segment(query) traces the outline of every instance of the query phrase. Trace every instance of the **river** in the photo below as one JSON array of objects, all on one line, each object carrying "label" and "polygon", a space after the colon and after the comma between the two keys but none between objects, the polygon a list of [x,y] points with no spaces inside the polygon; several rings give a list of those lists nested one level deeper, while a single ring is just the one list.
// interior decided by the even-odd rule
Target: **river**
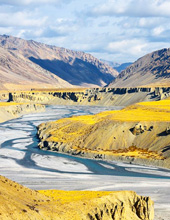
[{"label": "river", "polygon": [[2,175],[28,187],[36,190],[43,189],[81,190],[135,190],[138,194],[150,196],[155,203],[156,217],[155,219],[163,220],[164,219],[168,220],[170,215],[170,170],[152,167],[133,165],[112,161],[105,161],[80,158],[58,153],[40,150],[37,146],[38,142],[36,135],[37,130],[36,126],[43,122],[55,120],[73,115],[92,114],[106,110],[115,109],[110,107],[78,106],[48,106],[46,112],[26,115],[22,117],[12,120],[0,124],[0,175]]}]

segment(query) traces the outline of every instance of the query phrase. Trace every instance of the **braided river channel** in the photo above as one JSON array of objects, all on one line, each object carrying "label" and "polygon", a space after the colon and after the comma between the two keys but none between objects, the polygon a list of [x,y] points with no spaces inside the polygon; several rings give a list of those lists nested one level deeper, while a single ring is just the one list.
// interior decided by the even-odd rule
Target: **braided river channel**
[{"label": "braided river channel", "polygon": [[118,107],[114,107],[74,106],[47,106],[46,112],[26,115],[0,124],[0,174],[29,188],[38,190],[43,189],[79,190],[93,190],[108,191],[131,190],[135,191],[140,195],[150,196],[155,203],[155,219],[160,220],[166,220],[170,219],[170,170],[166,169],[123,163],[122,162],[110,161],[95,160],[71,156],[49,151],[43,151],[38,148],[38,139],[36,135],[38,125],[43,122],[56,120],[65,117],[69,117],[73,115],[92,114],[107,110],[115,109],[119,109]]}]

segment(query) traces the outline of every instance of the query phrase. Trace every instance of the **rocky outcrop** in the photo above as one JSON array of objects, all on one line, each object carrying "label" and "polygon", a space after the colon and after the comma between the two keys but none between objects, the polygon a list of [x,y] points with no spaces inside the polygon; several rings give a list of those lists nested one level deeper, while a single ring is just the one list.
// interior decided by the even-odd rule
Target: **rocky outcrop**
[{"label": "rocky outcrop", "polygon": [[135,62],[120,73],[119,76],[108,85],[110,87],[138,86],[154,85],[157,86],[169,86],[170,84],[170,58],[169,60],[170,54],[170,48],[166,49],[164,49],[153,52],[142,57]]},{"label": "rocky outcrop", "polygon": [[131,191],[107,192],[73,191],[71,192],[67,191],[47,190],[38,192],[34,190],[31,190],[23,186],[4,177],[0,176],[0,194],[1,192],[0,201],[0,219],[6,220],[15,219],[19,220],[36,219],[34,220],[44,219],[48,220],[55,219],[73,220],[77,219],[82,220],[106,220],[114,220],[118,219],[121,220],[154,220],[154,206],[153,202],[149,197],[137,195],[135,192]]},{"label": "rocky outcrop", "polygon": [[89,54],[83,52],[70,50],[63,48],[48,45],[30,40],[29,41],[14,37],[5,35],[0,35],[0,89],[19,90],[23,90],[33,88],[66,88],[74,86],[92,87],[97,86],[104,86],[114,79],[118,74],[116,70]]},{"label": "rocky outcrop", "polygon": [[38,134],[40,139],[39,148],[46,150],[50,150],[86,157],[110,160],[121,160],[133,163],[138,163],[170,168],[170,156],[169,137],[170,115],[170,100],[139,103],[128,107],[122,110],[105,112],[95,115],[81,116],[62,119],[55,122],[49,122],[41,124],[38,128]]},{"label": "rocky outcrop", "polygon": [[170,96],[170,87],[162,88],[146,87],[142,88],[135,87],[133,88],[96,88],[80,90],[79,89],[75,90],[75,89],[67,91],[67,89],[62,91],[58,90],[44,90],[38,91],[34,90],[25,92],[14,92],[9,94],[9,101],[22,102],[34,102],[43,104],[76,105],[91,105],[114,106],[126,106],[141,101],[150,101],[163,99]]},{"label": "rocky outcrop", "polygon": [[45,111],[45,106],[40,104],[22,103],[8,103],[2,102],[4,103],[0,103],[0,123],[1,123],[8,120],[19,117],[26,114],[38,112],[42,112]]},{"label": "rocky outcrop", "polygon": [[0,91],[0,100],[3,100],[4,101],[9,99],[9,92],[7,91]]}]

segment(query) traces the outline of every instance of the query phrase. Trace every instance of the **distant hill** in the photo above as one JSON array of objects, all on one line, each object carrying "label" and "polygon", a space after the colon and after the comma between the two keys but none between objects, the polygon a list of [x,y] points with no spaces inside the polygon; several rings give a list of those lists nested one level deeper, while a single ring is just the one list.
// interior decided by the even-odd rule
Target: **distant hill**
[{"label": "distant hill", "polygon": [[166,49],[164,49],[153,52],[146,55],[142,57],[128,67],[118,75],[118,77],[109,84],[108,87],[129,87],[153,85],[154,86],[170,86],[170,48]]},{"label": "distant hill", "polygon": [[107,64],[112,67],[120,73],[121,71],[126,69],[126,68],[132,64],[132,62],[124,63],[120,63],[109,61],[102,59],[101,60],[101,61]]},{"label": "distant hill", "polygon": [[124,70],[133,63],[130,62],[128,63],[123,63],[116,67],[113,68],[116,69],[119,73]]},{"label": "distant hill", "polygon": [[78,86],[89,87],[104,86],[115,78],[118,74],[116,70],[89,54],[82,52],[74,51],[63,48],[48,45],[31,40],[29,41],[14,37],[5,35],[0,35],[0,88],[2,89],[11,88],[15,89],[20,88],[24,89],[29,88],[36,87],[67,87]]}]

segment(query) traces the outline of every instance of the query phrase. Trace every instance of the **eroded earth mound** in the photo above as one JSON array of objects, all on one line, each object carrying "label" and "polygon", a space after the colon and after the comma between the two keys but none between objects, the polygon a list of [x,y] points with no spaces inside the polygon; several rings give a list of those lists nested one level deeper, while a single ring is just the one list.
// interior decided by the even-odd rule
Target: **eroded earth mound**
[{"label": "eroded earth mound", "polygon": [[39,127],[38,133],[41,141],[39,145],[41,149],[58,151],[80,156],[104,159],[119,159],[135,163],[148,164],[170,168],[170,149],[169,145],[170,135],[170,99],[160,101],[146,102],[138,103],[127,107],[121,110],[103,112],[95,115],[77,116],[69,118],[64,118],[54,122],[49,122],[41,124]]},{"label": "eroded earth mound", "polygon": [[0,176],[0,219],[5,220],[15,219],[20,220],[25,220],[30,219],[41,220],[39,219],[49,220],[54,219],[59,220],[88,220],[92,219],[96,220],[103,219],[111,220],[115,219],[128,220],[153,220],[154,216],[154,209],[152,200],[149,197],[139,196],[134,192],[130,191],[110,192],[70,191],[63,191],[53,190],[39,191],[31,190],[25,187],[2,176]]}]

